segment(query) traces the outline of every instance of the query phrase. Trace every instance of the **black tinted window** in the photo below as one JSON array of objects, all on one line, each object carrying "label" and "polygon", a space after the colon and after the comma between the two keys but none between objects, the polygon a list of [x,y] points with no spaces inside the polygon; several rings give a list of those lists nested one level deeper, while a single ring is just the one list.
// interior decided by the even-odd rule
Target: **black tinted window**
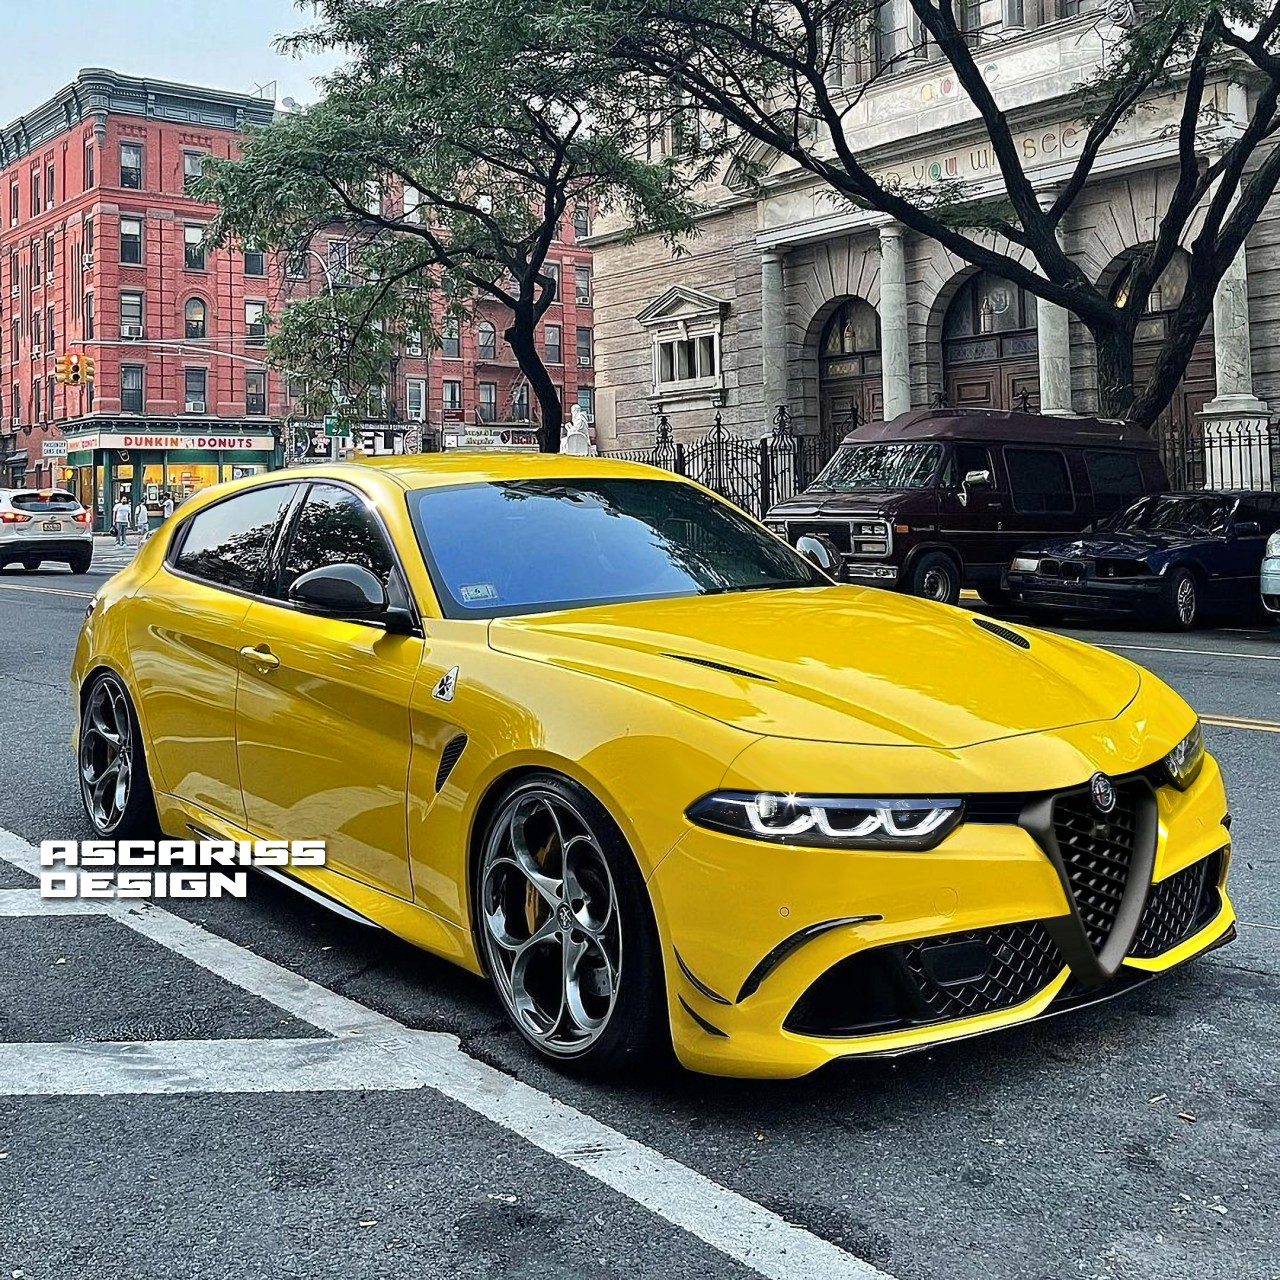
[{"label": "black tinted window", "polygon": [[1280,500],[1264,496],[1253,496],[1242,500],[1236,510],[1234,518],[1234,524],[1253,522],[1259,524],[1262,535],[1268,536],[1280,527]]},{"label": "black tinted window", "polygon": [[1065,456],[1059,450],[1041,449],[1007,448],[1005,452],[1005,463],[1008,470],[1014,505],[1020,513],[1071,513],[1074,509],[1075,503]]},{"label": "black tinted window", "polygon": [[1095,514],[1104,515],[1130,503],[1144,492],[1140,462],[1136,454],[1116,451],[1085,450],[1085,462],[1095,500]]},{"label": "black tinted window", "polygon": [[617,601],[829,584],[828,580],[788,546],[765,533],[725,503],[675,481],[587,478],[498,482],[414,491],[409,505],[445,611],[453,616],[489,617]]},{"label": "black tinted window", "polygon": [[257,586],[264,557],[282,512],[294,491],[294,486],[281,484],[248,490],[200,511],[190,520],[174,563],[177,569],[214,584],[244,590],[254,590]]},{"label": "black tinted window", "polygon": [[394,561],[384,535],[360,496],[349,490],[334,485],[316,484],[311,487],[298,515],[285,559],[281,586],[283,595],[298,577],[317,568],[340,563],[353,563],[369,569],[388,587]]},{"label": "black tinted window", "polygon": [[79,510],[81,504],[71,493],[63,491],[44,491],[38,492],[14,494],[11,505],[17,510],[36,514],[73,512]]}]

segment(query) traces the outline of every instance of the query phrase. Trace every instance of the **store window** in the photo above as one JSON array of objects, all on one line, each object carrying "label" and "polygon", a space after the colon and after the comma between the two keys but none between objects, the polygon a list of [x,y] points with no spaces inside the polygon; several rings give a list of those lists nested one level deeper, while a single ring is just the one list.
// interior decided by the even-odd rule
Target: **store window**
[{"label": "store window", "polygon": [[188,300],[184,308],[184,322],[185,338],[190,339],[204,339],[207,335],[207,307],[203,299],[196,297]]}]

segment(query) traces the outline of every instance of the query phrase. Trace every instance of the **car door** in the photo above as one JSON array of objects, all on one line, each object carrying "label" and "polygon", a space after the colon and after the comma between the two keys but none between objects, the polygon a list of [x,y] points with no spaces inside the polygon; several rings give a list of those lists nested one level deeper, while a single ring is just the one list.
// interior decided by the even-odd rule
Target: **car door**
[{"label": "car door", "polygon": [[[967,582],[998,582],[1001,570],[1008,565],[1008,556],[1003,556],[1000,529],[1009,501],[1001,473],[994,467],[990,450],[984,445],[956,440],[949,447],[950,451],[938,492],[940,537],[960,554],[965,568]],[[992,481],[988,487],[964,487],[965,477],[974,472],[986,472]]]},{"label": "car door", "polygon": [[127,634],[136,702],[149,740],[157,787],[241,827],[245,823],[236,752],[234,711],[240,672],[240,630],[265,571],[267,556],[298,486],[281,482],[249,489],[199,509],[178,527],[156,581],[134,596],[127,612]]},{"label": "car door", "polygon": [[406,801],[411,755],[411,696],[425,652],[422,634],[394,634],[378,623],[318,616],[288,602],[288,588],[301,574],[334,563],[357,563],[377,574],[393,599],[409,604],[403,573],[385,527],[368,496],[345,484],[327,480],[312,483],[296,505],[281,542],[268,601],[253,602],[244,618],[239,645],[240,679],[235,707],[239,766],[248,829],[263,838],[327,840],[327,867],[385,892],[411,900],[412,886],[408,855]]},{"label": "car door", "polygon": [[1257,588],[1267,540],[1277,527],[1277,518],[1273,511],[1276,499],[1264,494],[1248,494],[1240,499],[1231,517],[1229,531],[1221,545],[1220,559],[1221,569],[1215,606],[1236,616],[1255,609],[1257,602]]}]

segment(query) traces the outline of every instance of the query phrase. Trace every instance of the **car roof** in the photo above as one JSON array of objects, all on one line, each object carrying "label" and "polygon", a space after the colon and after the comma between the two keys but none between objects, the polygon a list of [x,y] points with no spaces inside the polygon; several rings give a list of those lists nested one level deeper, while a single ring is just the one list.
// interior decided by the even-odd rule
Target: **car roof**
[{"label": "car roof", "polygon": [[844,436],[843,443],[857,443],[922,440],[955,440],[1008,443],[1122,447],[1128,449],[1154,451],[1158,447],[1152,436],[1142,428],[1117,420],[1088,417],[1061,417],[1023,412],[945,407],[913,410],[886,421],[872,421]]}]

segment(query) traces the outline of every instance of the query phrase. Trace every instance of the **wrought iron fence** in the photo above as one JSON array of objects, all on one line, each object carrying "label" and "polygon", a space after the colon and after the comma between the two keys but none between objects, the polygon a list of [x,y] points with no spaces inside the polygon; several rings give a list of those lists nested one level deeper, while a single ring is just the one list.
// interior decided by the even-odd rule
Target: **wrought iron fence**
[{"label": "wrought iron fence", "polygon": [[1157,424],[1156,435],[1162,459],[1171,484],[1175,489],[1250,489],[1275,490],[1280,482],[1280,424],[1263,419],[1248,419],[1226,422],[1174,421]]}]

